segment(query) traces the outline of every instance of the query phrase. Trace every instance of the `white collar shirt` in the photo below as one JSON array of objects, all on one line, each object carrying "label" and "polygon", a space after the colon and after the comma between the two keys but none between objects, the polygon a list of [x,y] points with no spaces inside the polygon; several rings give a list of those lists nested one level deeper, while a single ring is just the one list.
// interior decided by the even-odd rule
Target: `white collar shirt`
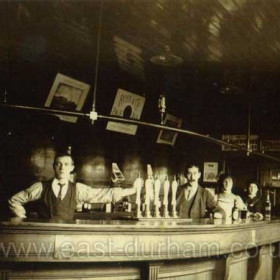
[{"label": "white collar shirt", "polygon": [[[55,178],[52,183],[52,189],[53,191],[55,196],[58,197],[58,196],[60,189],[59,181]],[[62,186],[61,195],[61,201],[64,198],[67,192],[68,188],[68,181]]]},{"label": "white collar shirt", "polygon": [[188,186],[187,187],[185,190],[185,199],[188,201],[192,199],[196,193],[198,188],[198,184],[197,186],[192,186],[194,187]]}]

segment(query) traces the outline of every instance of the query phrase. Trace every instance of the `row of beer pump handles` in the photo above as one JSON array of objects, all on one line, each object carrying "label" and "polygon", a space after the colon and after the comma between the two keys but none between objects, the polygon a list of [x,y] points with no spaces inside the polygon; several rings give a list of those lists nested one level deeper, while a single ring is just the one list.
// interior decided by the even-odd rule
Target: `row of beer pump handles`
[{"label": "row of beer pump handles", "polygon": [[[147,164],[148,174],[147,178],[144,183],[143,178],[138,177],[134,182],[134,186],[136,189],[136,197],[135,201],[136,209],[136,218],[152,218],[150,217],[158,218],[178,218],[176,210],[176,197],[177,189],[179,184],[175,175],[171,185],[167,175],[163,184],[163,197],[161,202],[160,196],[162,184],[162,182],[157,175],[156,180],[153,177],[151,166]],[[169,213],[169,198],[170,186],[171,188],[171,213]],[[145,196],[142,204],[142,199],[141,195],[143,186],[145,190]],[[161,205],[163,210],[161,214]]]}]

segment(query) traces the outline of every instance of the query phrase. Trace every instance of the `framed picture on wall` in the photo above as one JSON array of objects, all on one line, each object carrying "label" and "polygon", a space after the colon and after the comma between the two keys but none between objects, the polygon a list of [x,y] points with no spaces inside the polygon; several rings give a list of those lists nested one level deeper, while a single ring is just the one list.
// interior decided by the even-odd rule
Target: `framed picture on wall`
[{"label": "framed picture on wall", "polygon": [[271,185],[271,186],[276,187],[280,187],[280,169],[273,169],[270,171]]},{"label": "framed picture on wall", "polygon": [[216,183],[218,179],[218,162],[204,162],[203,177],[203,182],[209,182]]},{"label": "framed picture on wall", "polygon": [[[174,146],[178,133],[171,131],[164,130],[160,130],[156,143],[166,144]],[[180,119],[175,116],[168,114],[167,113],[164,120],[164,124],[167,126],[173,127],[180,128],[182,124],[182,119]]]},{"label": "framed picture on wall", "polygon": [[[90,88],[90,85],[59,73],[58,73],[51,88],[50,92],[45,103],[45,107],[49,107],[53,109],[71,111],[81,111]],[[67,116],[61,115],[57,115],[61,120],[71,122],[76,122],[78,117]]]},{"label": "framed picture on wall", "polygon": [[[132,119],[139,120],[141,116],[145,101],[145,97],[130,92],[122,89],[118,89],[111,111],[111,115],[116,116],[120,116],[126,118]],[[131,135],[135,135],[137,131],[137,125],[127,124],[117,122],[109,121],[107,124],[106,129],[112,131],[123,133]]]}]

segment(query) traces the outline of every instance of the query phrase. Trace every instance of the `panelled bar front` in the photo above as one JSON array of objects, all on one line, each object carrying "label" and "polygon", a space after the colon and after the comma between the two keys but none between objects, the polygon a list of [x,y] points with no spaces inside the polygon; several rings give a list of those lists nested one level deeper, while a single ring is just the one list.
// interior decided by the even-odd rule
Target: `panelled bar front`
[{"label": "panelled bar front", "polygon": [[152,220],[143,218],[138,220],[87,220],[65,221],[40,221],[15,219],[1,222],[0,245],[0,279],[136,279],[268,279],[280,279],[279,249],[280,235],[280,220],[262,221],[242,221],[236,222],[221,220],[202,219],[198,220],[184,219]]}]

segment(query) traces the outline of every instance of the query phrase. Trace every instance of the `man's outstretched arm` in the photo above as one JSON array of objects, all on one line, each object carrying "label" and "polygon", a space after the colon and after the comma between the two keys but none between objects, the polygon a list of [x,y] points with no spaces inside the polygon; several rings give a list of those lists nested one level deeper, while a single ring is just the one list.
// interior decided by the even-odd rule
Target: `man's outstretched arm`
[{"label": "man's outstretched arm", "polygon": [[26,213],[25,209],[23,205],[29,202],[39,199],[41,196],[42,191],[43,187],[41,182],[37,182],[28,188],[24,190],[17,193],[10,198],[8,202],[9,204],[9,209],[13,212],[15,216],[22,218],[26,218]]}]

